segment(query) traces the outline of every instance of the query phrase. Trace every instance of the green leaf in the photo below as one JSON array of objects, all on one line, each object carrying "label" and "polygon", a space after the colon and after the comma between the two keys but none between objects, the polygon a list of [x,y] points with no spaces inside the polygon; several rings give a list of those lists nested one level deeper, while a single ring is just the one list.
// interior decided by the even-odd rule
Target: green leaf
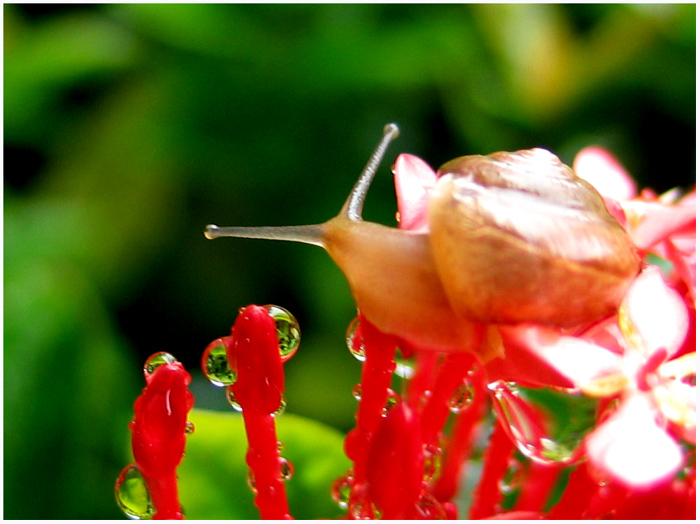
[{"label": "green leaf", "polygon": [[[188,439],[185,458],[178,471],[181,502],[187,517],[191,519],[258,519],[259,514],[253,503],[253,495],[247,483],[248,468],[245,462],[245,455],[248,447],[242,416],[236,414],[198,410],[194,409],[189,418],[195,425],[196,430]],[[343,451],[343,436],[340,432],[313,421],[287,413],[276,419],[278,440],[283,444],[282,456],[292,463],[295,474],[286,484],[291,515],[297,519],[333,518],[340,515],[340,511],[330,497],[331,483],[351,466]]]}]

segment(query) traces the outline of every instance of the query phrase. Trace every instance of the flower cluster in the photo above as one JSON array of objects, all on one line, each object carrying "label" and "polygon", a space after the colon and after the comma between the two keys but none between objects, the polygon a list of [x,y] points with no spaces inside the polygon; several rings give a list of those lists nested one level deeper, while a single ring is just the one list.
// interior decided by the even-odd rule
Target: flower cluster
[{"label": "flower cluster", "polygon": [[[380,331],[360,313],[347,332],[348,349],[362,362],[361,380],[352,393],[358,401],[355,427],[345,438],[345,452],[353,464],[328,489],[347,519],[514,519],[557,518],[695,519],[696,358],[695,353],[696,282],[695,277],[695,194],[638,192],[633,181],[609,153],[593,146],[579,153],[573,166],[576,174],[594,186],[604,198],[608,210],[627,231],[645,262],[615,315],[575,329],[563,330],[541,325],[477,325],[476,347],[464,352],[442,354],[412,346]],[[276,306],[243,307],[230,335],[213,341],[203,354],[203,373],[216,385],[225,387],[230,404],[243,413],[249,447],[246,460],[256,504],[263,519],[290,519],[284,481],[291,476],[291,464],[281,457],[274,422],[285,406],[283,365],[299,346],[299,329],[291,314]],[[193,404],[186,387],[190,378],[177,362],[169,361],[146,373],[148,386],[135,405],[136,417],[132,427],[135,464],[126,468],[117,484],[117,500],[132,517],[179,518],[175,471],[184,451],[187,412]],[[401,229],[427,231],[427,198],[437,179],[435,172],[418,157],[400,154],[394,167]],[[146,485],[147,510],[135,511],[126,503],[125,479],[136,472]],[[476,479],[466,515],[456,502],[466,478]],[[394,372],[404,378],[401,392],[391,389]]]}]

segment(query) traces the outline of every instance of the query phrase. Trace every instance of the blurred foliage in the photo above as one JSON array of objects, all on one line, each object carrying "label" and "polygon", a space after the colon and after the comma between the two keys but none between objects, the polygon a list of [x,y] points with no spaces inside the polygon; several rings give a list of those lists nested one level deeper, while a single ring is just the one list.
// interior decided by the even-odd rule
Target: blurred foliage
[{"label": "blurred foliage", "polygon": [[[354,423],[351,387],[359,378],[359,366],[344,349],[344,332],[355,310],[343,276],[322,251],[306,246],[239,240],[205,241],[203,225],[264,225],[317,223],[335,215],[386,123],[395,120],[403,130],[389,157],[403,151],[419,155],[435,167],[459,155],[546,146],[570,162],[578,149],[595,142],[611,149],[643,185],[660,190],[695,184],[695,5],[159,5],[4,5],[4,498],[5,518],[119,518],[111,485],[125,463],[132,404],[143,384],[139,369],[148,354],[163,350],[173,353],[193,371],[198,408],[219,409],[222,400],[197,369],[200,354],[210,341],[227,333],[240,305],[274,303],[292,310],[302,325],[302,349],[287,365],[288,411],[346,430]],[[387,160],[371,192],[365,217],[392,224],[395,204]]]},{"label": "blurred foliage", "polygon": [[[245,461],[247,444],[242,417],[238,415],[194,409],[189,418],[195,425],[195,434],[188,439],[186,456],[178,470],[181,503],[188,518],[226,520],[234,517],[241,519],[255,519],[260,516],[253,502],[254,496],[248,485],[248,468]],[[277,419],[277,437],[283,445],[281,456],[288,460],[293,470],[292,478],[286,482],[287,495],[291,514],[297,519],[335,518],[342,513],[329,496],[317,496],[321,493],[328,492],[332,482],[352,465],[343,452],[343,434],[312,421],[286,413]]]}]

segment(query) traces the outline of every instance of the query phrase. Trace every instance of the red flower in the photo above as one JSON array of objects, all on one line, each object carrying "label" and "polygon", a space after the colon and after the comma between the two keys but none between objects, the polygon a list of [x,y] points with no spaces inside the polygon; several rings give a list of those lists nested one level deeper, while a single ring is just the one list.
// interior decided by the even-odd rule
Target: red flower
[{"label": "red flower", "polygon": [[[559,330],[535,325],[501,326],[491,329],[492,344],[501,346],[502,357],[491,360],[486,367],[490,380],[503,379],[526,384],[580,389],[594,396],[618,396],[623,402],[587,439],[585,449],[592,464],[624,484],[636,486],[658,483],[677,472],[683,459],[678,437],[694,443],[695,425],[695,385],[684,381],[695,374],[695,355],[690,353],[694,329],[695,288],[695,192],[675,203],[677,195],[670,193],[658,198],[647,190],[637,199],[635,184],[609,153],[599,148],[589,148],[580,153],[574,165],[577,174],[594,185],[604,197],[608,209],[629,232],[639,249],[671,261],[671,286],[665,282],[660,270],[653,266],[645,269],[628,291],[619,319],[609,318],[581,333],[566,334]],[[427,231],[427,201],[429,192],[436,179],[433,170],[419,159],[410,155],[400,155],[395,166],[400,228]],[[522,417],[529,411],[524,401],[514,396],[509,401],[517,403]],[[538,427],[537,414],[530,413],[530,429]],[[501,412],[502,422],[507,429],[512,423]]]}]

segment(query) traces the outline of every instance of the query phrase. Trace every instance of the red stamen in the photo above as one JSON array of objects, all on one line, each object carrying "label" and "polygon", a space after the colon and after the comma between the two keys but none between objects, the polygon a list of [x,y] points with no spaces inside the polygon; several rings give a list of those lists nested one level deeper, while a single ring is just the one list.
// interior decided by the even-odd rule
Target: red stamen
[{"label": "red stamen", "polygon": [[477,360],[472,353],[453,353],[447,355],[440,369],[429,399],[421,413],[421,423],[423,442],[427,445],[436,444],[440,433],[450,413],[449,402],[457,389],[465,380],[469,380],[468,373]]},{"label": "red stamen", "polygon": [[440,355],[437,351],[417,351],[415,354],[415,373],[409,384],[407,402],[415,409],[420,409],[426,392],[432,388],[435,381],[436,372]]},{"label": "red stamen", "polygon": [[415,516],[415,505],[423,488],[423,448],[420,436],[420,427],[418,419],[413,410],[404,403],[391,408],[386,418],[382,419],[371,440],[368,455],[367,475],[370,497],[382,513],[382,518],[386,520],[409,519]]},{"label": "red stamen", "polygon": [[584,518],[594,496],[598,491],[599,487],[598,483],[590,476],[587,463],[583,463],[573,470],[569,477],[566,488],[563,493],[559,501],[549,512],[549,518],[556,520],[568,520]]},{"label": "red stamen", "polygon": [[132,424],[132,447],[136,463],[142,474],[155,511],[154,519],[183,519],[178,497],[176,470],[184,455],[186,435],[187,413],[193,407],[194,399],[187,387],[192,379],[180,363],[176,361],[160,364],[147,379],[147,385],[135,402],[135,418]]},{"label": "red stamen", "polygon": [[254,481],[255,503],[263,519],[286,519],[290,518],[279,453],[273,414],[280,408],[284,386],[284,378],[275,322],[264,307],[252,305],[242,310],[232,329],[231,342],[227,346],[227,354],[230,366],[237,371],[236,381],[230,388],[242,410],[249,446],[246,459]]},{"label": "red stamen", "polygon": [[552,489],[557,479],[562,467],[556,464],[542,464],[534,461],[530,461],[527,473],[525,477],[523,486],[514,509],[516,511],[542,511],[549,498]]},{"label": "red stamen", "polygon": [[481,479],[474,495],[474,501],[470,511],[470,519],[479,519],[492,516],[500,511],[499,505],[502,499],[502,494],[500,490],[500,482],[507,472],[510,458],[515,448],[514,444],[508,435],[502,424],[496,421],[489,445],[484,454],[483,465],[483,471]]},{"label": "red stamen", "polygon": [[438,500],[444,502],[451,500],[457,493],[459,482],[462,477],[466,459],[472,448],[476,431],[477,431],[486,406],[487,393],[483,366],[476,364],[470,374],[470,378],[473,388],[474,396],[468,408],[458,414],[453,430],[444,453],[444,459],[440,475],[433,486],[431,491]]},{"label": "red stamen", "polygon": [[358,328],[361,332],[365,348],[365,360],[363,364],[361,382],[362,395],[358,407],[356,428],[350,432],[346,438],[345,448],[348,456],[353,462],[354,480],[355,485],[362,483],[366,480],[366,459],[369,448],[369,442],[381,419],[388,399],[392,376],[395,366],[394,358],[396,343],[393,337],[383,334],[362,316]]}]

